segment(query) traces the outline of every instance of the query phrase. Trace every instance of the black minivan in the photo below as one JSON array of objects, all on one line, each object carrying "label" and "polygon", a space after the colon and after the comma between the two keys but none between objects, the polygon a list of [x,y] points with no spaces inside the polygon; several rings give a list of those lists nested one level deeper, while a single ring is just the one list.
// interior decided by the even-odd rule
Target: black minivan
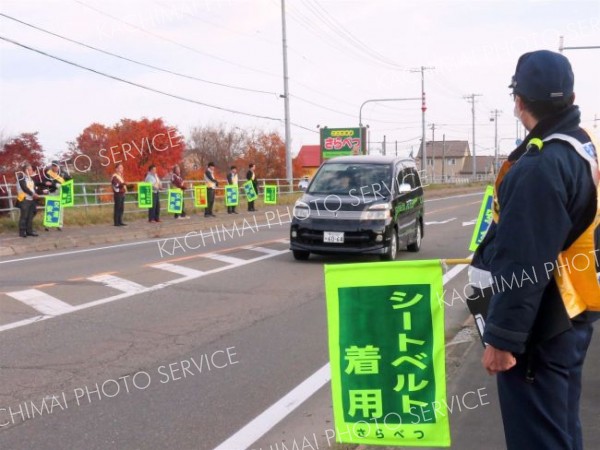
[{"label": "black minivan", "polygon": [[342,253],[379,254],[383,260],[394,260],[399,249],[405,248],[413,252],[419,251],[424,234],[423,225],[424,206],[422,185],[413,159],[370,155],[366,156],[347,156],[332,158],[323,163],[311,181],[304,195],[295,203],[290,232],[290,247],[296,260],[307,260],[310,253],[321,254]]}]

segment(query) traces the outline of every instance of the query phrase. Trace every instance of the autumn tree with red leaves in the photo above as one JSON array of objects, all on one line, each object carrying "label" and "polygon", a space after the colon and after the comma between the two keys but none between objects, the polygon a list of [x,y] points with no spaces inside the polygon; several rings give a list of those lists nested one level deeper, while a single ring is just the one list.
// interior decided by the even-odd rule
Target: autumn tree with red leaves
[{"label": "autumn tree with red leaves", "polygon": [[185,141],[176,128],[166,125],[162,119],[151,119],[144,118],[140,120],[123,119],[118,123],[110,127],[95,123],[89,126],[76,138],[76,142],[71,143],[68,164],[78,172],[86,172],[92,178],[105,180],[111,176],[117,163],[124,164],[125,177],[127,181],[143,180],[150,165],[155,164],[161,177],[166,176],[175,164],[181,163],[185,146]]},{"label": "autumn tree with red leaves", "polygon": [[[256,169],[258,177],[264,179],[286,179],[286,158],[285,143],[282,137],[278,133],[274,132],[267,133],[263,132],[253,133],[252,137],[248,139],[246,149],[242,157],[238,158],[235,164],[242,175],[244,176],[249,164],[252,163],[256,164]],[[293,161],[293,173],[299,173],[300,165],[300,161]]]},{"label": "autumn tree with red leaves", "polygon": [[37,132],[33,133],[22,133],[16,137],[8,139],[0,149],[0,167],[4,176],[8,182],[16,182],[16,177],[15,173],[22,171],[23,164],[29,163],[33,166],[35,170],[43,166],[44,153],[42,148],[37,139]]}]

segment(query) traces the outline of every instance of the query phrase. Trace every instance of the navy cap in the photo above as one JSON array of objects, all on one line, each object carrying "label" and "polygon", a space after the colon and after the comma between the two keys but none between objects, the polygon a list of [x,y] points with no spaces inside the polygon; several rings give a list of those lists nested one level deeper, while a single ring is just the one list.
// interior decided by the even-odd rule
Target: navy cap
[{"label": "navy cap", "polygon": [[519,59],[509,87],[513,89],[513,93],[534,101],[548,101],[562,99],[567,99],[573,94],[574,82],[574,75],[569,60],[561,54],[545,50],[540,50],[523,54]]},{"label": "navy cap", "polygon": [[59,167],[60,165],[59,161],[57,160],[53,160],[51,163],[51,164],[56,166]]}]

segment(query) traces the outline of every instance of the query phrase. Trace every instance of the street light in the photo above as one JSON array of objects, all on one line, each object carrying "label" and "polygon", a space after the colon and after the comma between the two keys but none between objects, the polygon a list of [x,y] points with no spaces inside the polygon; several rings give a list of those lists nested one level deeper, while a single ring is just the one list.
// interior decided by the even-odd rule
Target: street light
[{"label": "street light", "polygon": [[416,98],[395,98],[373,99],[369,99],[363,102],[360,107],[359,112],[359,134],[360,144],[362,147],[362,130],[363,126],[362,121],[362,110],[365,104],[375,102],[383,102],[402,101],[406,101],[415,100],[420,101],[421,97]]}]

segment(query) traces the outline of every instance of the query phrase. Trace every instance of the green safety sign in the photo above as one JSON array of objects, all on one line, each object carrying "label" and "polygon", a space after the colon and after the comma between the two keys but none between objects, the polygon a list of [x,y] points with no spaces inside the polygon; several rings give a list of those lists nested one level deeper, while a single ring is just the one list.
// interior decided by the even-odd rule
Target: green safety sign
[{"label": "green safety sign", "polygon": [[175,188],[177,189],[168,189],[168,207],[167,209],[168,213],[172,213],[181,214],[183,207],[183,190]]},{"label": "green safety sign", "polygon": [[239,189],[237,185],[226,185],[225,188],[225,202],[226,206],[230,207],[233,206],[237,206],[239,203]]},{"label": "green safety sign", "polygon": [[74,206],[74,182],[72,179],[65,182],[61,185],[60,197],[62,206],[65,207],[70,207]]},{"label": "green safety sign", "polygon": [[152,183],[146,182],[137,182],[138,190],[138,208],[151,208],[153,204],[153,188]]},{"label": "green safety sign", "polygon": [[62,220],[62,212],[61,197],[57,196],[53,196],[45,198],[45,204],[43,222],[44,227],[60,227]]},{"label": "green safety sign", "polygon": [[258,196],[254,188],[254,186],[251,180],[247,180],[242,186],[243,188],[248,201],[250,202],[255,201],[258,197]]},{"label": "green safety sign", "polygon": [[493,197],[494,187],[489,184],[486,188],[476,224],[474,230],[469,247],[469,251],[475,251],[485,236],[493,220],[493,214],[492,210],[493,206]]},{"label": "green safety sign", "polygon": [[278,186],[276,185],[265,185],[264,188],[264,203],[267,204],[277,204],[277,200]]},{"label": "green safety sign", "polygon": [[441,261],[435,260],[381,263],[369,263],[325,265],[325,275],[332,397],[337,440],[341,443],[370,444],[390,446],[446,447],[451,445],[448,416],[434,408],[446,401],[443,288]]},{"label": "green safety sign", "polygon": [[208,203],[207,194],[207,185],[198,185],[194,187],[194,206],[200,208],[206,208]]}]

